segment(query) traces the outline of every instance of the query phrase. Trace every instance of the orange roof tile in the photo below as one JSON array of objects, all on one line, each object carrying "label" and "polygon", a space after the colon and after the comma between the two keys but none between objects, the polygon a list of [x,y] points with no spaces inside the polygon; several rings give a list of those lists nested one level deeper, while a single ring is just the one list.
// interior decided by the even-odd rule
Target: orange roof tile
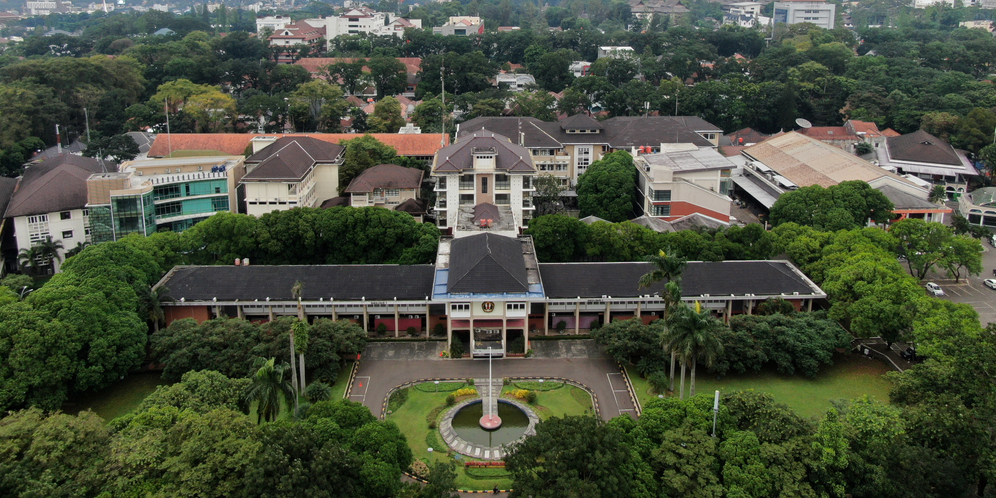
[{"label": "orange roof tile", "polygon": [[867,122],[855,120],[850,120],[846,123],[851,126],[855,133],[863,133],[870,136],[877,136],[881,135],[876,123],[872,122]]},{"label": "orange roof tile", "polygon": [[854,135],[843,126],[834,127],[814,127],[797,130],[799,133],[818,140],[847,140],[860,141],[860,137]]},{"label": "orange roof tile", "polygon": [[[230,133],[208,134],[171,134],[162,133],[157,135],[156,139],[148,153],[149,157],[166,157],[171,151],[192,150],[206,150],[217,151],[230,155],[243,155],[252,138],[259,136],[274,136],[278,138],[290,136],[306,136],[336,144],[342,141],[364,136],[366,134],[335,134],[323,133],[301,134],[242,134]],[[375,133],[370,135],[395,149],[400,156],[432,156],[440,147],[440,134],[379,134]],[[448,134],[443,140],[447,146],[450,142]]]},{"label": "orange roof tile", "polygon": [[882,135],[883,135],[887,137],[896,137],[901,136],[901,134],[890,128],[881,131]]}]

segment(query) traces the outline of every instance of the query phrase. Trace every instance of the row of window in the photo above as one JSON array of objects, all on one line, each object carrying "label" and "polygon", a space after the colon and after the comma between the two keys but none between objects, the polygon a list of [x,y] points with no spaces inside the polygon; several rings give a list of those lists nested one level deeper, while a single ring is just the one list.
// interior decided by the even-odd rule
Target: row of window
[{"label": "row of window", "polygon": [[[469,312],[471,307],[470,303],[451,303],[450,305],[451,311],[456,312]],[[506,311],[525,311],[527,305],[524,303],[518,302],[520,303],[506,303]]]}]

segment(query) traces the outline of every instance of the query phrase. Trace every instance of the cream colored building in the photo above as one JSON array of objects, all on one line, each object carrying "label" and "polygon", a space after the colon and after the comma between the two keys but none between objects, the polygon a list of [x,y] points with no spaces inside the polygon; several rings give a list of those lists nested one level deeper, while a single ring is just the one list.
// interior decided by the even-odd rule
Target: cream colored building
[{"label": "cream colored building", "polygon": [[252,139],[255,153],[245,160],[247,172],[240,182],[244,189],[247,214],[258,216],[276,210],[280,211],[301,207],[315,207],[323,201],[337,196],[338,180],[338,169],[341,164],[344,151],[342,146],[303,136],[277,138],[269,137],[259,137]]},{"label": "cream colored building", "polygon": [[671,221],[696,213],[728,224],[730,220],[731,200],[729,193],[732,187],[731,173],[737,166],[711,147],[684,146],[671,148],[660,153],[638,155],[634,161],[639,173],[636,179],[644,215]]}]

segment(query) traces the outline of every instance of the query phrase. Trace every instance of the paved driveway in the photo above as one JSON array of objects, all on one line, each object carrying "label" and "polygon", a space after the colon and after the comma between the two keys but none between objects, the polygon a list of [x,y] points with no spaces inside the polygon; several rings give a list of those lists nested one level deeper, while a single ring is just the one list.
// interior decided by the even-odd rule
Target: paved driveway
[{"label": "paved driveway", "polygon": [[996,323],[996,291],[984,286],[983,279],[994,278],[993,271],[996,267],[996,250],[987,243],[983,242],[984,252],[982,258],[982,273],[978,276],[970,276],[966,278],[962,278],[960,283],[955,284],[953,279],[949,279],[941,272],[932,272],[921,282],[921,286],[929,281],[933,281],[942,287],[947,295],[942,298],[958,303],[970,304],[980,315],[980,320],[983,325],[990,323]]},{"label": "paved driveway", "polygon": [[[570,379],[588,386],[594,393],[598,403],[601,417],[607,420],[624,413],[635,416],[635,408],[617,364],[610,359],[600,358],[518,358],[495,360],[493,366],[495,377],[561,377]],[[487,360],[417,359],[372,359],[365,351],[352,385],[350,400],[362,403],[378,416],[382,413],[387,394],[394,387],[420,379],[451,378],[480,378],[488,376],[488,364]],[[410,348],[412,343],[396,343],[391,346],[399,349]],[[390,356],[401,357],[418,356],[399,351]],[[380,358],[388,355],[379,350],[375,356]],[[378,344],[378,348],[387,347]]]}]

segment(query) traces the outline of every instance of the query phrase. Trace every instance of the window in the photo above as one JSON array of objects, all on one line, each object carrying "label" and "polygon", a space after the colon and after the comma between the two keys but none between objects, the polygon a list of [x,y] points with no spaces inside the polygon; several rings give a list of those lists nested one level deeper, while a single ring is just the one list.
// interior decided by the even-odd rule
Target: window
[{"label": "window", "polygon": [[510,194],[495,194],[495,205],[510,205]]},{"label": "window", "polygon": [[474,203],[474,195],[472,194],[462,194],[460,195],[459,204],[462,205],[473,205]]},{"label": "window", "polygon": [[669,205],[654,205],[653,208],[653,216],[662,217],[670,216],[671,206]]},{"label": "window", "polygon": [[671,201],[671,190],[652,190],[652,201],[664,202]]},{"label": "window", "polygon": [[399,197],[400,195],[400,189],[385,189],[384,194],[387,197]]},{"label": "window", "polygon": [[213,189],[215,189],[215,194],[219,194],[221,193],[221,189],[220,186],[217,186]]},{"label": "window", "polygon": [[62,211],[64,212],[60,212],[60,220],[68,220],[72,219],[72,216],[70,211]]},{"label": "window", "polygon": [[29,241],[33,245],[44,240],[50,236],[49,230],[48,215],[28,216],[28,223]]},{"label": "window", "polygon": [[502,174],[495,174],[495,190],[510,190],[510,181],[508,175]]},{"label": "window", "polygon": [[484,176],[481,180],[481,193],[488,193],[488,178]]},{"label": "window", "polygon": [[459,189],[464,190],[474,190],[474,175],[462,175],[459,180]]},{"label": "window", "polygon": [[68,239],[73,238],[73,231],[71,230],[67,230],[62,232],[62,238],[64,239]]},{"label": "window", "polygon": [[578,175],[583,174],[586,169],[591,163],[592,148],[589,146],[578,146],[575,148],[576,158],[576,169]]},{"label": "window", "polygon": [[509,311],[525,311],[526,307],[526,303],[506,303],[506,310]]},{"label": "window", "polygon": [[470,303],[451,303],[451,311],[458,312],[462,311],[465,312],[470,312]]},{"label": "window", "polygon": [[82,211],[82,215],[84,218],[88,218],[89,216],[89,210],[87,209],[83,209]]}]

